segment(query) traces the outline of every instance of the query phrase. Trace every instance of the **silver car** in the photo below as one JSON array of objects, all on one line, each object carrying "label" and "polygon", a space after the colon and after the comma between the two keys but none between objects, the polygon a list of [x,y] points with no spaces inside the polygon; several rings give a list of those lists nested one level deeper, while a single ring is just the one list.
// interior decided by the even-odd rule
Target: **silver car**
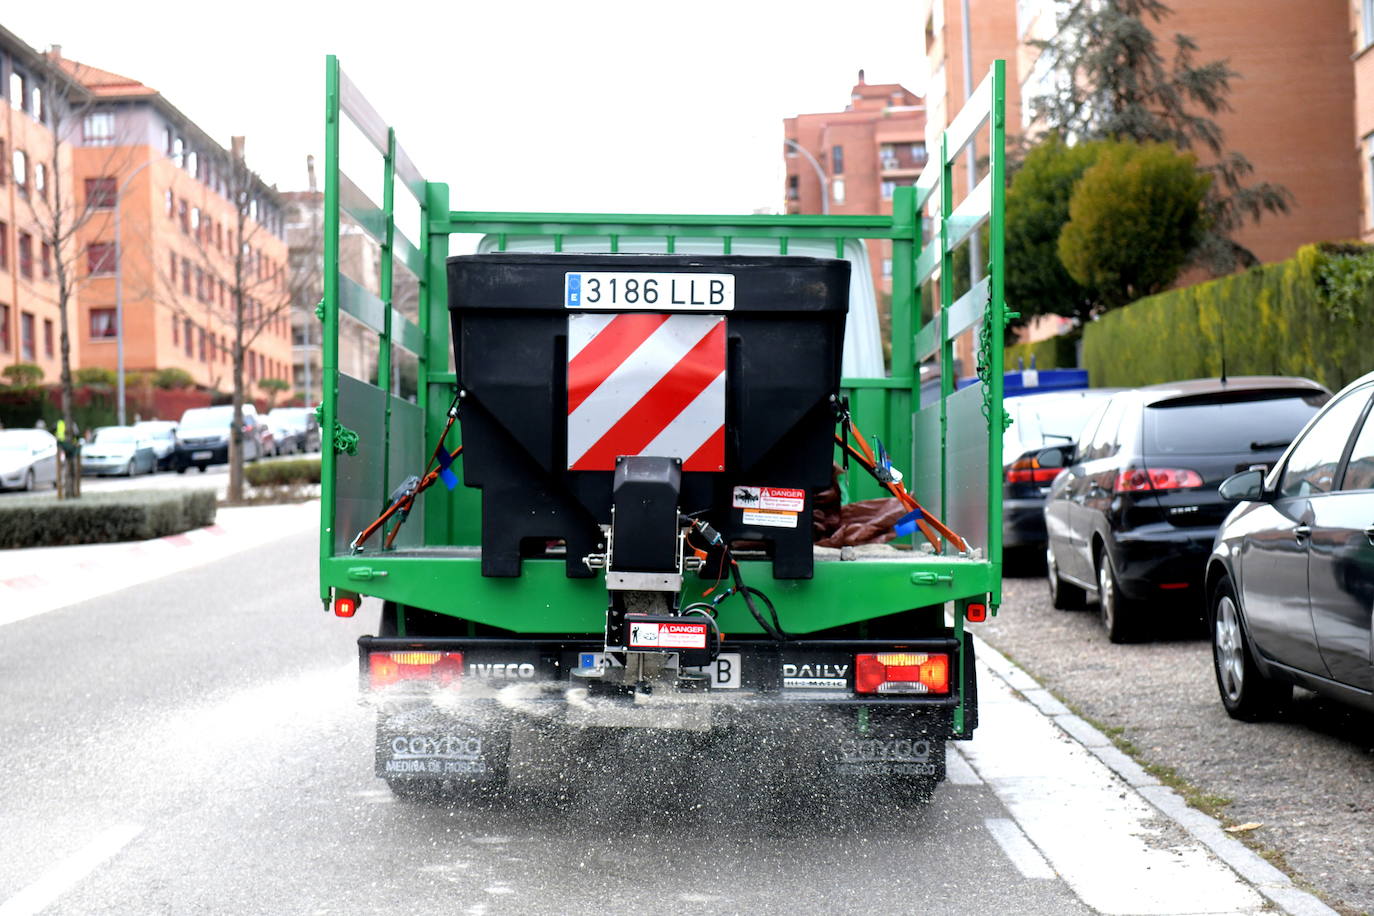
[{"label": "silver car", "polygon": [[0,430],[0,489],[17,489],[32,490],[41,485],[56,486],[57,476],[57,441],[53,435],[43,430],[33,429]]},{"label": "silver car", "polygon": [[133,427],[139,434],[151,440],[157,462],[158,470],[171,469],[176,441],[177,424],[173,421],[150,420],[135,423]]},{"label": "silver car", "polygon": [[130,477],[142,473],[153,473],[156,469],[157,460],[152,441],[139,431],[131,427],[104,427],[96,430],[93,441],[82,445],[82,473],[99,475],[122,474]]}]

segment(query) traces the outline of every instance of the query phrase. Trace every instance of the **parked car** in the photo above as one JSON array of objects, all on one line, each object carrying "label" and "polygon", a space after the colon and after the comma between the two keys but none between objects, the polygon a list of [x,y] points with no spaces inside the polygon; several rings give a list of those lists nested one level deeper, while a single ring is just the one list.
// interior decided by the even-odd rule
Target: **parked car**
[{"label": "parked car", "polygon": [[318,451],[320,447],[320,433],[318,423],[313,409],[302,407],[278,407],[269,412],[267,419],[275,434],[279,453]]},{"label": "parked car", "polygon": [[39,486],[57,486],[57,441],[51,433],[36,429],[9,429],[0,431],[0,489],[16,489],[33,490]]},{"label": "parked car", "polygon": [[134,429],[151,440],[157,462],[157,470],[166,470],[171,468],[175,450],[177,423],[170,421],[153,420],[136,422],[133,426]]},{"label": "parked car", "polygon": [[83,475],[111,475],[120,474],[131,477],[143,473],[155,473],[157,461],[152,440],[142,432],[128,426],[110,426],[96,429],[93,439],[81,446],[81,466]]},{"label": "parked car", "polygon": [[[232,405],[213,406],[187,409],[179,422],[173,463],[177,473],[184,473],[192,465],[202,472],[211,464],[224,464],[228,462],[229,438],[233,415]],[[245,462],[262,458],[263,446],[256,410],[252,404],[244,404],[243,409],[243,451]]]},{"label": "parked car", "polygon": [[245,418],[245,425],[252,430],[245,435],[252,435],[257,439],[259,457],[275,456],[281,453],[275,437],[275,433],[267,422],[265,418],[254,416]]},{"label": "parked car", "polygon": [[1045,551],[1046,536],[1043,510],[1051,482],[1062,468],[1062,461],[1041,464],[1042,451],[1047,446],[1071,444],[1076,441],[1085,423],[1105,400],[1121,389],[1086,389],[1009,397],[1003,403],[1012,421],[1004,434],[1003,546],[1009,551],[1035,552],[1037,556]]},{"label": "parked car", "polygon": [[1077,608],[1094,595],[1104,627],[1113,642],[1125,642],[1141,630],[1146,611],[1141,602],[1153,598],[1155,615],[1193,613],[1201,620],[1205,566],[1218,527],[1230,508],[1217,491],[1218,484],[1238,470],[1275,463],[1296,434],[1329,398],[1329,391],[1314,381],[1280,377],[1244,377],[1225,380],[1203,378],[1116,393],[1087,424],[1077,446],[1054,446],[1066,468],[1054,478],[1046,504],[1047,578],[1055,607]]},{"label": "parked car", "polygon": [[1371,623],[1374,600],[1374,418],[1370,417],[1374,378],[1372,372],[1341,391],[1306,427],[1267,475],[1260,470],[1244,470],[1227,479],[1220,488],[1221,497],[1238,502],[1217,534],[1207,570],[1208,615],[1216,677],[1223,706],[1232,717],[1243,720],[1263,719],[1290,698],[1294,685],[1374,711],[1374,664]]}]

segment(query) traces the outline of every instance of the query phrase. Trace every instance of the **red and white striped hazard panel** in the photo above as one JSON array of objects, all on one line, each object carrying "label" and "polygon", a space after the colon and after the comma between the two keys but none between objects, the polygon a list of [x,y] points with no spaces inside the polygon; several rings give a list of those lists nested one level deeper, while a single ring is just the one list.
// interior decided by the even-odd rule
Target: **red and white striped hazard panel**
[{"label": "red and white striped hazard panel", "polygon": [[629,312],[616,314],[572,314],[568,320],[568,469],[573,470],[612,470],[619,455],[682,458],[685,471],[724,471],[724,444],[726,329],[724,317],[716,315]]}]

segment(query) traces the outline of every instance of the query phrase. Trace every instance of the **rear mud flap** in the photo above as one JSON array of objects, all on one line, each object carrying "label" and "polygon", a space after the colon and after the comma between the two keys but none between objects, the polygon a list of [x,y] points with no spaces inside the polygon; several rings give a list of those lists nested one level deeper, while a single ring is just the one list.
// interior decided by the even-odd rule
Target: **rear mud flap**
[{"label": "rear mud flap", "polygon": [[452,779],[468,782],[489,782],[504,779],[508,764],[510,744],[510,723],[503,717],[495,715],[457,717],[436,709],[419,709],[378,714],[376,748],[376,774],[383,778],[434,779]]}]

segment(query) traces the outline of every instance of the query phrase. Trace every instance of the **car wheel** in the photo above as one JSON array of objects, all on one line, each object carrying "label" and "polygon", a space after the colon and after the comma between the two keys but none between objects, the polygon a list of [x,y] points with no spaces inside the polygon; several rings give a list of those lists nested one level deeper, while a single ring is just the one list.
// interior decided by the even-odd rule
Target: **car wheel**
[{"label": "car wheel", "polygon": [[1058,566],[1052,548],[1047,545],[1046,552],[1046,562],[1047,578],[1052,606],[1057,609],[1064,610],[1073,610],[1082,609],[1086,603],[1086,594],[1082,588],[1064,581],[1060,578]]},{"label": "car wheel", "polygon": [[1134,609],[1129,602],[1121,593],[1118,580],[1108,550],[1104,547],[1098,553],[1097,571],[1099,616],[1110,641],[1118,644],[1131,641],[1134,634]]},{"label": "car wheel", "polygon": [[180,465],[180,464],[175,467],[175,472],[178,474],[185,474],[188,469],[188,465]]},{"label": "car wheel", "polygon": [[197,468],[200,473],[205,473],[207,469],[207,465],[202,463],[197,465]]},{"label": "car wheel", "polygon": [[135,460],[131,458],[124,469],[124,475],[132,479],[136,474],[136,469]]},{"label": "car wheel", "polygon": [[1243,721],[1258,721],[1269,717],[1288,703],[1292,696],[1292,685],[1271,680],[1262,675],[1253,659],[1253,650],[1245,634],[1238,598],[1229,577],[1224,577],[1214,590],[1209,610],[1213,662],[1219,691],[1225,709],[1231,717]]},{"label": "car wheel", "polygon": [[23,489],[28,492],[32,492],[35,488],[35,475],[32,469],[29,469],[26,474]]}]

